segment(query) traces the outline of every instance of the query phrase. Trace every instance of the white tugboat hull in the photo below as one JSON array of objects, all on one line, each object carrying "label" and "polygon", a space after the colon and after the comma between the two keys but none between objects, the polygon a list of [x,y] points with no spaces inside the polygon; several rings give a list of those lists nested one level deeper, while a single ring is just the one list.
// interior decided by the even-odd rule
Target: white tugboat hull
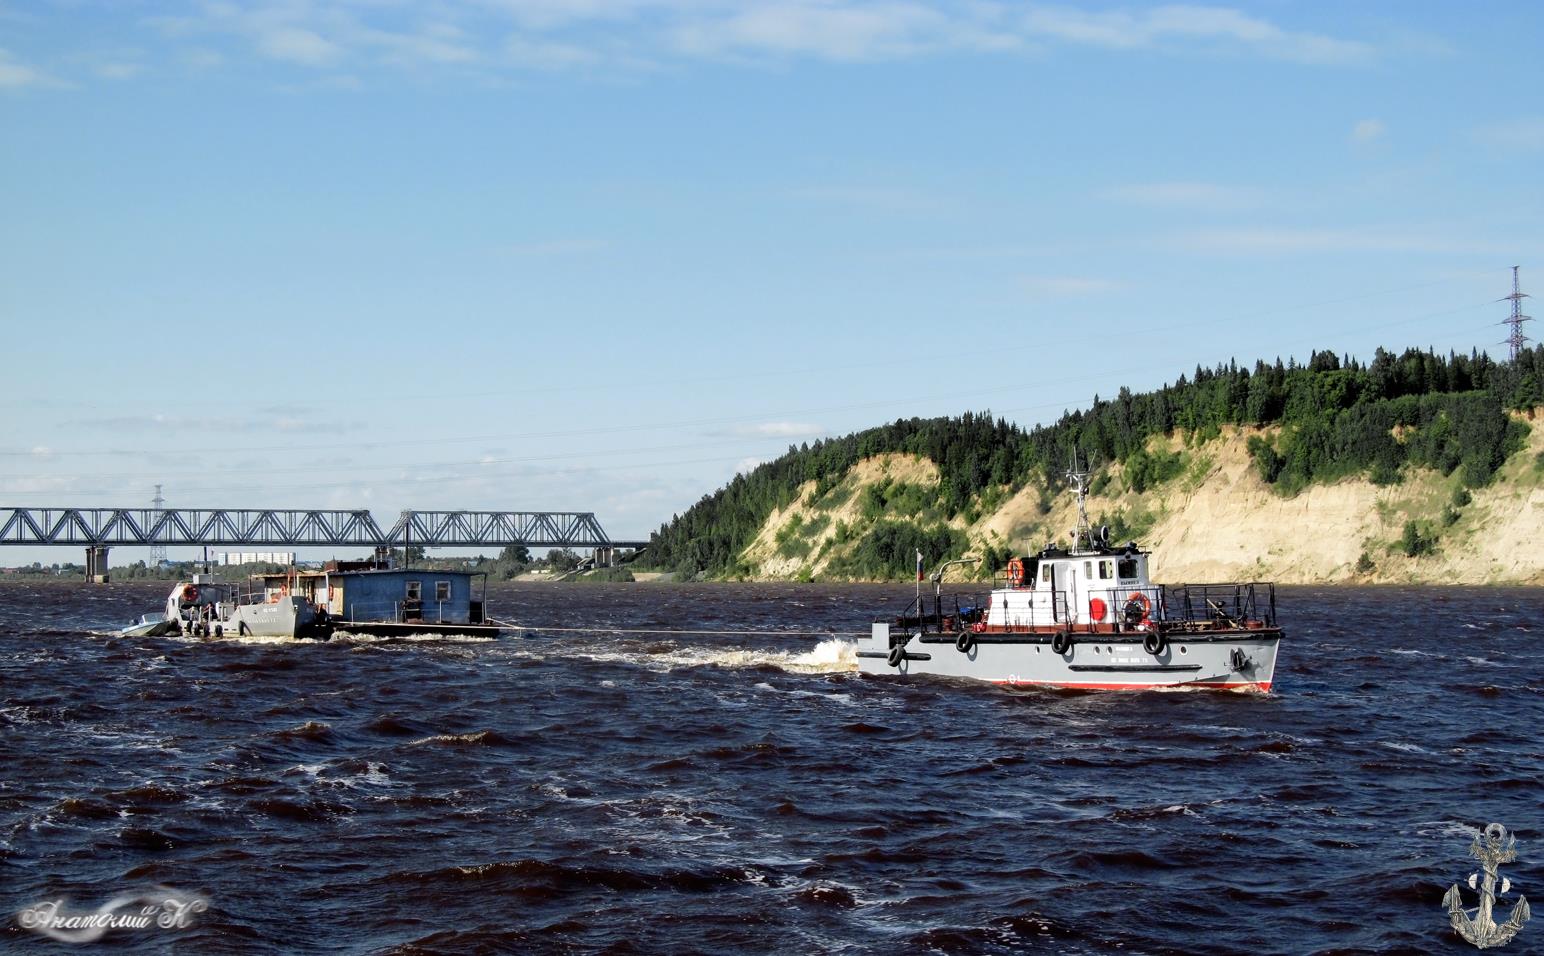
[{"label": "white tugboat hull", "polygon": [[1270,692],[1281,634],[1275,628],[1169,635],[1157,655],[1145,650],[1139,634],[1079,634],[1063,654],[1054,653],[1052,634],[972,634],[968,651],[960,651],[956,635],[915,633],[892,643],[890,625],[875,624],[872,633],[856,642],[860,673],[876,675],[957,677],[1013,686],[1047,686],[1094,690],[1116,690],[1190,687]]}]

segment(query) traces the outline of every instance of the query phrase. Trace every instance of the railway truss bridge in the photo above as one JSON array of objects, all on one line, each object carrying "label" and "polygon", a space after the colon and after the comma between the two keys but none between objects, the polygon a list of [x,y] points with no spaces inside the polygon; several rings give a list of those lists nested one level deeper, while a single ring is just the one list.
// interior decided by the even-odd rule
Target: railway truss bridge
[{"label": "railway truss bridge", "polygon": [[115,546],[188,545],[197,546],[318,546],[376,548],[449,547],[487,549],[517,546],[593,550],[597,565],[610,564],[616,549],[642,549],[648,542],[611,540],[591,512],[401,511],[393,524],[384,526],[367,510],[316,510],[104,508],[0,508],[0,545],[30,546],[49,545],[85,547],[87,580],[106,581],[109,549]]}]

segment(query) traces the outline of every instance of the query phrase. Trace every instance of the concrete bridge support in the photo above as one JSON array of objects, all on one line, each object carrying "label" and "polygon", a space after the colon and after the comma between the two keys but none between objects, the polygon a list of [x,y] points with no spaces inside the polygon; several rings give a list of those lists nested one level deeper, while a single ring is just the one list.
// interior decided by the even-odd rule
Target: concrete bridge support
[{"label": "concrete bridge support", "polygon": [[86,549],[86,561],[85,578],[86,582],[104,584],[109,583],[109,564],[108,560],[109,548],[105,546],[91,546]]}]

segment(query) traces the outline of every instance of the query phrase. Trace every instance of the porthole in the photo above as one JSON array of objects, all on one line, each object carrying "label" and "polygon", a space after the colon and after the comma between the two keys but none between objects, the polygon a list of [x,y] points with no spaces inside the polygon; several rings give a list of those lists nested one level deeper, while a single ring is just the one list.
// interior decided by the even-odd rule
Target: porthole
[{"label": "porthole", "polygon": [[1188,654],[1188,648],[1184,646],[1180,646],[1180,654]]}]

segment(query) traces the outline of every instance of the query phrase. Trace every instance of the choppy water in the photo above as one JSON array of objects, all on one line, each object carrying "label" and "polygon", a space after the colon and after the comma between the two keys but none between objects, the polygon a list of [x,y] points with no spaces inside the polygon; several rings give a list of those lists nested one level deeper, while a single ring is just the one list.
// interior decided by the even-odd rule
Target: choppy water
[{"label": "choppy water", "polygon": [[[1465,952],[1445,924],[1442,893],[1474,869],[1464,856],[1473,827],[1500,820],[1518,832],[1523,857],[1507,871],[1523,892],[1544,903],[1544,608],[1539,590],[1286,589],[1280,603],[1286,629],[1275,694],[1013,692],[976,684],[858,677],[840,647],[813,636],[717,637],[563,634],[517,639],[248,643],[116,638],[108,632],[163,599],[161,584],[0,588],[0,949],[59,952],[61,945],[21,930],[11,913],[62,896],[85,912],[114,896],[163,885],[209,901],[187,930],[117,931],[106,937],[133,950],[254,953],[677,952],[1210,953]],[[490,611],[535,626],[851,631],[908,599],[908,587],[547,585],[495,589]],[[1509,951],[1544,952],[1543,923],[1529,926]]]}]

